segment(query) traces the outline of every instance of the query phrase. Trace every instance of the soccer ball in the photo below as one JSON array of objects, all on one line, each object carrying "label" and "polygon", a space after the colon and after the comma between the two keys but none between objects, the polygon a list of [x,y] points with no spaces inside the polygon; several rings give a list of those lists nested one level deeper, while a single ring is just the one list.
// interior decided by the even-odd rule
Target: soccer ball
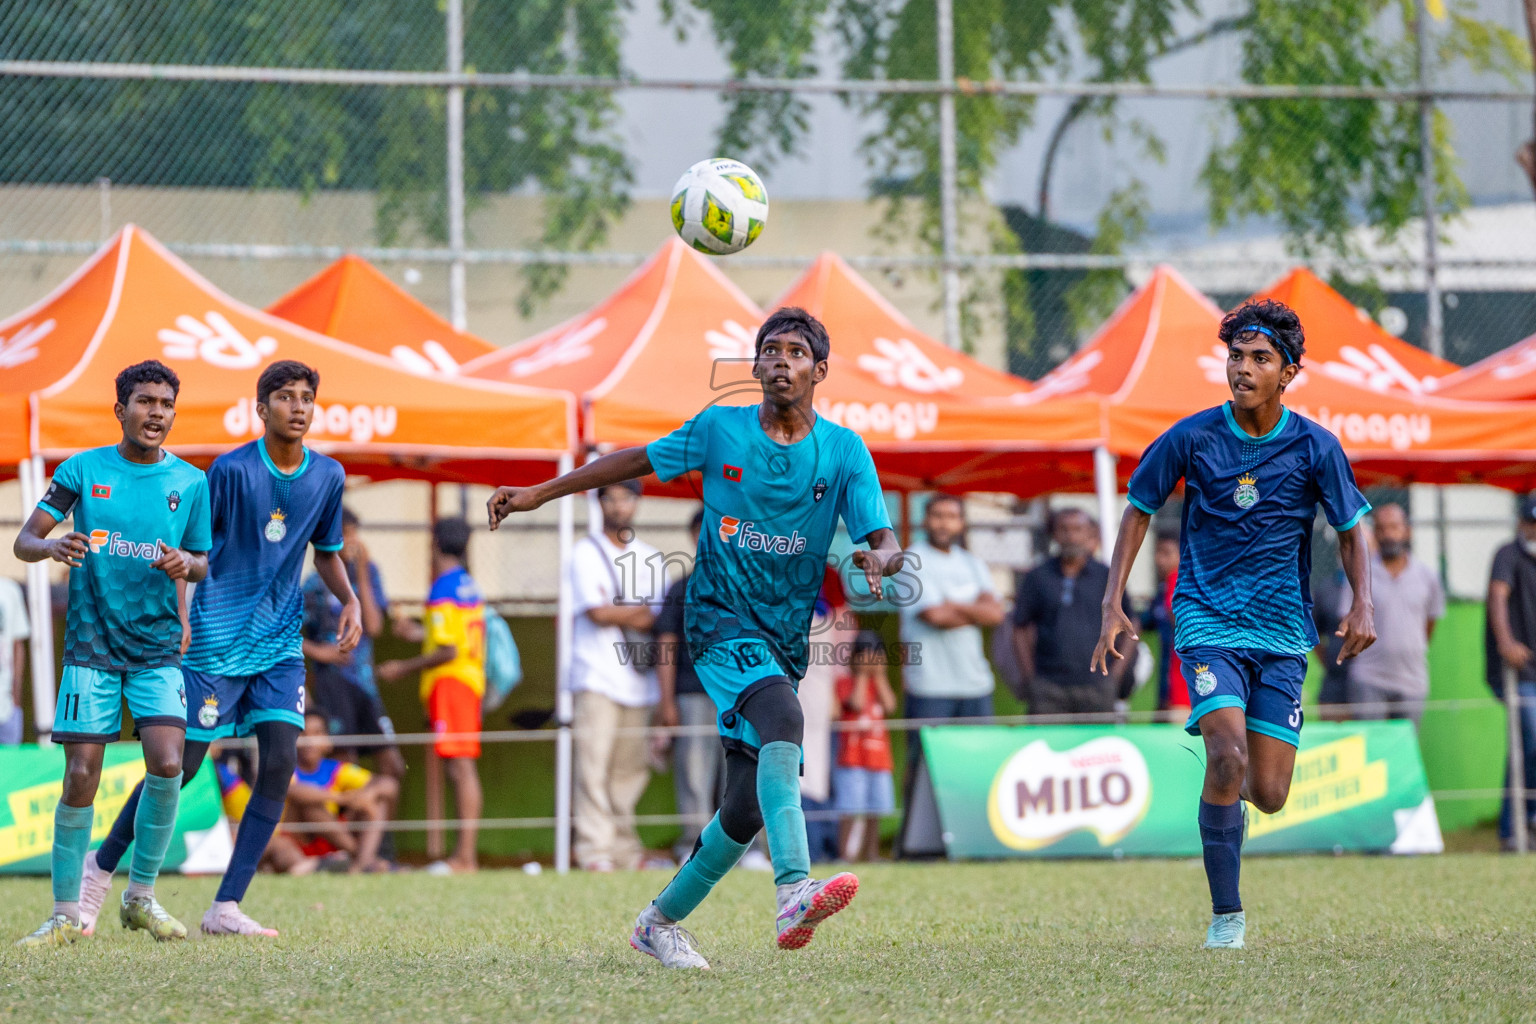
[{"label": "soccer ball", "polygon": [[672,223],[681,238],[696,250],[713,255],[724,255],[739,252],[755,241],[763,229],[768,213],[768,197],[760,178],[750,167],[733,159],[715,158],[696,163],[685,172],[674,187],[670,208]]}]

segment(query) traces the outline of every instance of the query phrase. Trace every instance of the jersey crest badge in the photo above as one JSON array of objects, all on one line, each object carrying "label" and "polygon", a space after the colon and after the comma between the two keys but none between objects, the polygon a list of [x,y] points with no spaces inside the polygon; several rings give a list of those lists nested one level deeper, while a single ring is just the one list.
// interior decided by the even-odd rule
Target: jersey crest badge
[{"label": "jersey crest badge", "polygon": [[284,513],[280,510],[275,510],[271,513],[271,517],[265,527],[264,534],[268,541],[274,543],[280,542],[286,535],[287,530]]},{"label": "jersey crest badge", "polygon": [[723,476],[726,480],[738,483],[742,481],[743,472],[741,467],[725,464],[723,467]]},{"label": "jersey crest badge", "polygon": [[825,478],[823,477],[817,479],[812,489],[814,502],[819,502],[825,494],[828,489],[828,484]]},{"label": "jersey crest badge", "polygon": [[91,495],[93,498],[110,499],[111,493],[111,489],[110,485],[93,484],[91,490]]},{"label": "jersey crest badge", "polygon": [[198,711],[197,719],[200,726],[206,729],[212,729],[217,725],[220,717],[219,703],[216,696],[204,697],[203,705]]},{"label": "jersey crest badge", "polygon": [[1250,474],[1246,473],[1239,478],[1234,494],[1234,501],[1240,509],[1247,509],[1254,505],[1259,499],[1259,493],[1256,486],[1257,480]]},{"label": "jersey crest badge", "polygon": [[1207,664],[1196,664],[1195,688],[1198,695],[1202,697],[1207,696],[1215,690],[1217,683],[1216,676]]},{"label": "jersey crest badge", "polygon": [[178,491],[174,490],[168,494],[166,499],[169,509],[172,513],[176,512],[181,502],[181,497]]}]

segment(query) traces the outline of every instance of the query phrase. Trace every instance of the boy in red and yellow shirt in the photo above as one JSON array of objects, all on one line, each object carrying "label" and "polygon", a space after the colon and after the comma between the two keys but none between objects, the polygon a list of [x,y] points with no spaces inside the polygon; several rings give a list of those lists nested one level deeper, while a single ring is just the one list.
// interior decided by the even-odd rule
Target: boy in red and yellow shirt
[{"label": "boy in red and yellow shirt", "polygon": [[434,746],[436,755],[444,760],[446,773],[454,789],[459,818],[467,823],[460,828],[455,852],[444,864],[455,873],[477,871],[476,824],[483,801],[476,761],[480,755],[481,708],[485,687],[485,606],[480,591],[464,565],[471,530],[463,519],[444,519],[436,524],[433,531],[432,569],[434,580],[427,602],[423,653],[415,658],[386,662],[375,670],[380,681],[393,682],[413,672],[421,672],[420,694],[432,729],[439,737]]},{"label": "boy in red and yellow shirt", "polygon": [[840,723],[846,727],[839,734],[837,763],[833,771],[834,803],[841,814],[839,848],[844,859],[850,862],[879,859],[879,817],[895,811],[892,756],[889,735],[882,721],[896,710],[897,700],[887,678],[887,653],[879,636],[871,631],[862,631],[855,640],[849,673],[837,682],[837,695],[841,708]]}]

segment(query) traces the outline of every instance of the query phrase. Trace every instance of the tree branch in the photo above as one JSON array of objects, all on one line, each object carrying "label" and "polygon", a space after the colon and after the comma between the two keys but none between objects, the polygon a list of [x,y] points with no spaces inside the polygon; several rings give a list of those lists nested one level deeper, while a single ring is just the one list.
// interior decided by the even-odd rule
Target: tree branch
[{"label": "tree branch", "polygon": [[[1038,199],[1038,215],[1042,221],[1049,221],[1050,186],[1056,157],[1066,131],[1091,108],[1091,99],[1081,96],[1074,99],[1053,128],[1042,161]],[[1218,19],[1194,34],[1171,42],[1151,57],[1153,61],[1200,45],[1212,39],[1245,27],[1251,21],[1251,15],[1244,15]],[[1099,79],[1106,81],[1119,77],[1113,69],[1105,69]],[[1536,21],[1532,21],[1533,49],[1536,49]],[[1536,10],[1536,0],[1525,0],[1528,10]]]}]

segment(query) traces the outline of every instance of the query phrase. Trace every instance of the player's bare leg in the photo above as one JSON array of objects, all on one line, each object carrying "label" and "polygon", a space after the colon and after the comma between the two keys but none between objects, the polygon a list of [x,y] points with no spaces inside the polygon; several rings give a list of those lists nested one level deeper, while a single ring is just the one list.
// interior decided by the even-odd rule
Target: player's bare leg
[{"label": "player's bare leg", "polygon": [[446,773],[453,786],[458,817],[462,820],[455,850],[448,862],[454,873],[471,873],[478,870],[477,848],[478,822],[484,806],[476,759],[470,758],[452,758],[445,761]]}]

